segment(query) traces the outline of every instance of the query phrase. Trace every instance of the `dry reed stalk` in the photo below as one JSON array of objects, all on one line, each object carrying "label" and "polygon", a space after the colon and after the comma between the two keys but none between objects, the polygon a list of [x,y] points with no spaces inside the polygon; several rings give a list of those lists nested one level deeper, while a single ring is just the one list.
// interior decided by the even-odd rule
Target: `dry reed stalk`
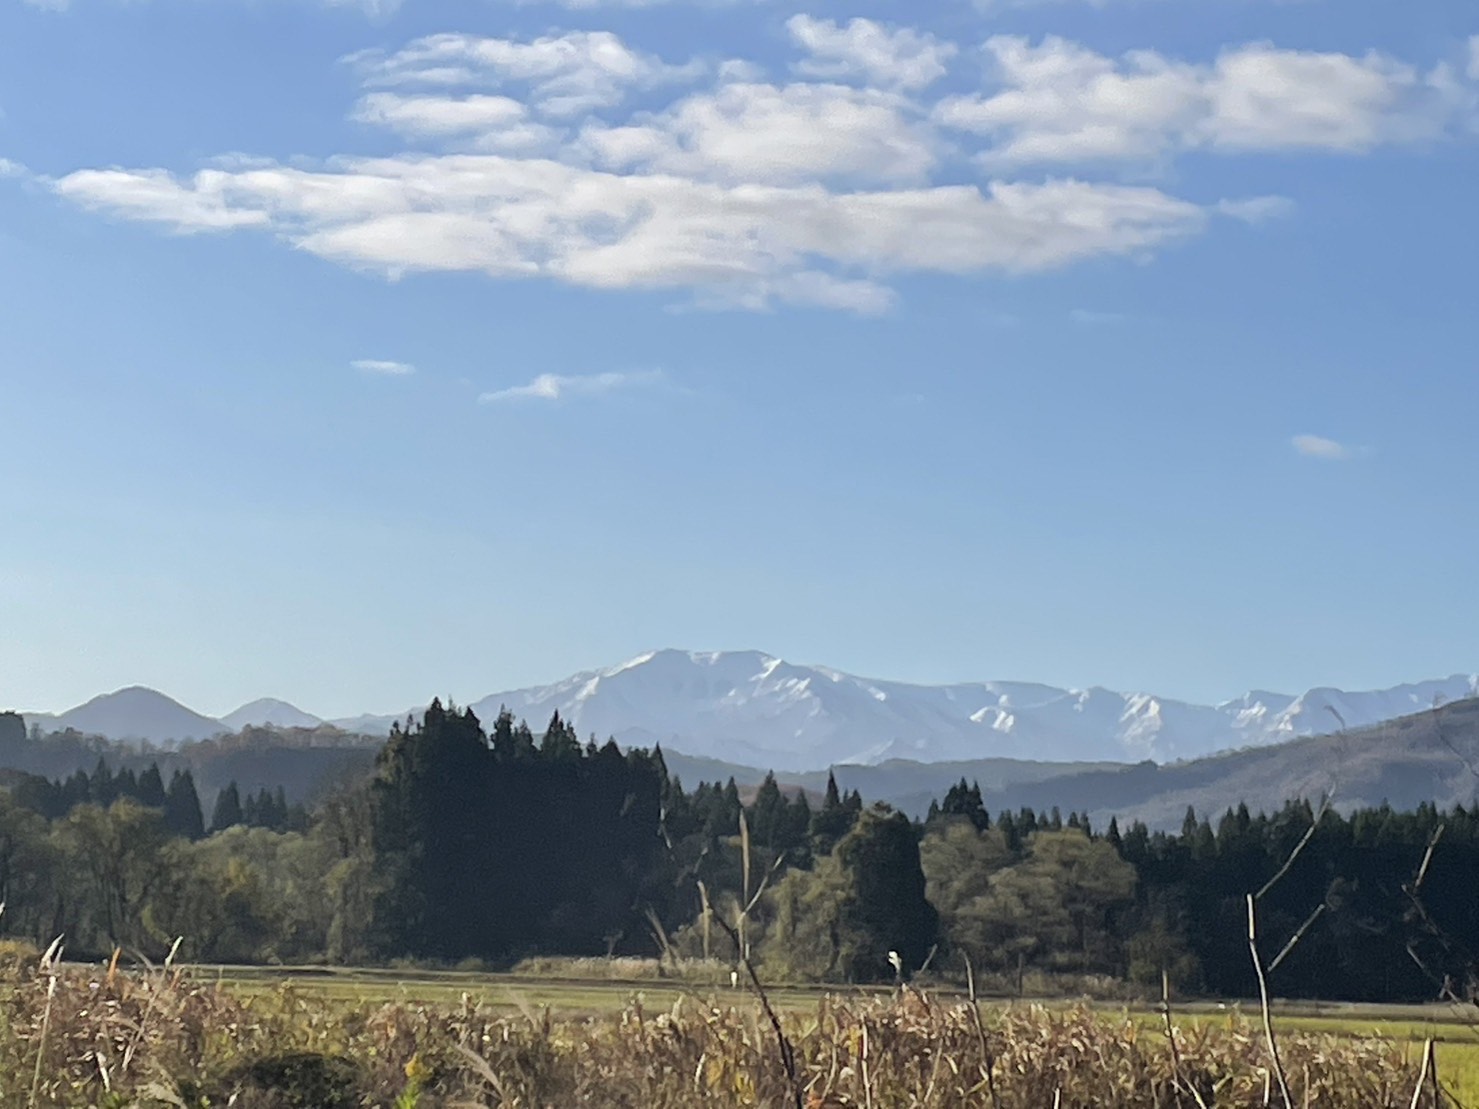
[{"label": "dry reed stalk", "polygon": [[1272,1016],[1266,976],[1258,945],[1255,896],[1251,893],[1247,897],[1248,927],[1248,943],[1259,987],[1262,1022],[1272,1068],[1286,1109],[1294,1109],[1292,1097],[1278,1047]]},{"label": "dry reed stalk", "polygon": [[[804,1089],[796,1065],[794,1048],[785,1033],[782,1023],[771,1002],[753,962],[743,950],[740,932],[716,914],[715,919],[729,935],[739,954],[739,960],[747,972],[749,980],[775,1035],[779,1048],[783,1066],[793,1095],[796,1109],[804,1109]],[[741,915],[741,924],[745,918]]]},{"label": "dry reed stalk", "polygon": [[970,1004],[969,1010],[982,1054],[982,1070],[993,1109],[1001,1109],[1002,1105],[994,1080],[995,1061],[981,1019],[974,972],[969,955],[964,955]]},{"label": "dry reed stalk", "polygon": [[1206,1103],[1197,1089],[1185,1080],[1183,1064],[1176,1038],[1172,1015],[1170,999],[1169,976],[1164,968],[1161,975],[1162,983],[1162,1002],[1161,1009],[1173,1064],[1173,1079],[1177,1094],[1177,1105],[1179,1109],[1181,1102],[1180,1095],[1183,1090],[1190,1092],[1200,1109],[1208,1109]]},{"label": "dry reed stalk", "polygon": [[47,1042],[53,1005],[57,991],[58,979],[56,964],[60,959],[62,947],[62,937],[58,936],[48,948],[41,958],[41,971],[49,975],[46,1000],[38,1042],[35,1063],[28,1101],[29,1109],[35,1108],[40,1087],[42,1068]]},{"label": "dry reed stalk", "polygon": [[[1417,1109],[1420,1105],[1424,1088],[1427,1084],[1429,1072],[1434,1060],[1434,1041],[1429,1037],[1425,1042],[1420,1070],[1410,1104],[1410,1109]],[[1438,1105],[1435,1099],[1434,1106]]]}]

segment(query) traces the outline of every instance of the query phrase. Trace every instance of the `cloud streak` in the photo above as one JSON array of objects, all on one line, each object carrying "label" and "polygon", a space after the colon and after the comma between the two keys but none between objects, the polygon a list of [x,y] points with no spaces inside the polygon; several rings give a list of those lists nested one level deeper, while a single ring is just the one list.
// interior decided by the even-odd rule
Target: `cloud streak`
[{"label": "cloud streak", "polygon": [[361,359],[351,362],[351,367],[365,374],[384,376],[407,376],[416,373],[414,365],[398,361],[373,359]]},{"label": "cloud streak", "polygon": [[1335,440],[1312,434],[1300,434],[1292,437],[1291,444],[1296,452],[1303,456],[1326,461],[1345,461],[1354,456],[1354,450]]},{"label": "cloud streak", "polygon": [[658,371],[645,372],[608,372],[592,375],[565,375],[549,373],[541,374],[525,384],[483,393],[477,398],[481,405],[533,400],[556,401],[573,396],[595,396],[619,390],[652,385],[660,381],[662,376]]}]

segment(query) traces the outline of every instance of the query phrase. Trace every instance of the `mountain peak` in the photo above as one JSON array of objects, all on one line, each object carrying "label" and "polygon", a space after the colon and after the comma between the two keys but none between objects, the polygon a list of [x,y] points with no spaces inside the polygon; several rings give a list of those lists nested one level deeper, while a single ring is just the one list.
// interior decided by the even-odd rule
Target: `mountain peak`
[{"label": "mountain peak", "polygon": [[226,730],[219,721],[194,711],[166,695],[149,687],[134,685],[94,697],[86,702],[55,717],[50,726],[60,729],[72,728],[82,733],[102,735],[119,740],[146,740],[167,744],[210,737]]},{"label": "mountain peak", "polygon": [[308,713],[285,701],[273,698],[262,698],[248,703],[221,718],[221,723],[231,731],[239,731],[245,727],[312,728],[322,723],[321,718]]}]

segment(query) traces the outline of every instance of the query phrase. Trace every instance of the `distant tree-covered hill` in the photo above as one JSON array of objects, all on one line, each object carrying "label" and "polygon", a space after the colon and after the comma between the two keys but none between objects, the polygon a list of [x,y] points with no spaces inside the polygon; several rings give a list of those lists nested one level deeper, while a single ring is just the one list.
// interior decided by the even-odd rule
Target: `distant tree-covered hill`
[{"label": "distant tree-covered hill", "polygon": [[312,728],[250,727],[218,738],[186,743],[168,750],[145,744],[113,741],[71,729],[49,732],[36,728],[28,730],[18,713],[0,713],[0,769],[13,769],[51,779],[64,779],[79,770],[91,771],[101,758],[118,771],[130,769],[139,774],[156,763],[166,778],[175,770],[190,769],[206,803],[233,781],[245,793],[282,788],[291,804],[310,803],[333,787],[366,775],[384,739],[359,736],[325,725]]}]

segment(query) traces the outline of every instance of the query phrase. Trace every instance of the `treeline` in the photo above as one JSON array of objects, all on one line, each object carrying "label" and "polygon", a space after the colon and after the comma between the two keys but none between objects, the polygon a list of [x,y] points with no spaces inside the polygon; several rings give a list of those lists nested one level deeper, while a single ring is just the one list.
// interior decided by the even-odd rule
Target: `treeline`
[{"label": "treeline", "polygon": [[17,803],[52,821],[63,818],[79,805],[91,804],[105,809],[122,799],[159,812],[168,833],[192,840],[239,825],[267,828],[276,831],[305,830],[311,820],[303,805],[289,805],[283,787],[261,789],[244,797],[234,780],[217,793],[208,825],[204,820],[201,802],[191,770],[173,770],[167,787],[157,763],[151,764],[140,774],[127,767],[115,773],[101,756],[91,775],[79,770],[64,780],[23,773],[10,773],[10,795]]},{"label": "treeline", "polygon": [[362,778],[369,771],[381,741],[346,733],[326,725],[315,728],[246,727],[236,733],[207,740],[186,742],[168,751],[148,743],[122,743],[68,729],[48,731],[34,725],[29,728],[20,714],[0,711],[0,767],[48,779],[66,781],[80,771],[89,777],[102,758],[114,773],[141,776],[154,765],[167,781],[177,772],[189,771],[207,805],[205,816],[209,819],[211,799],[233,781],[237,782],[243,804],[248,796],[256,797],[264,787],[272,794],[281,785],[290,804],[315,804],[338,784]]},{"label": "treeline", "polygon": [[733,959],[737,942],[775,980],[876,981],[919,971],[957,975],[967,959],[1000,987],[1095,976],[1157,990],[1164,971],[1180,990],[1236,997],[1253,993],[1244,899],[1291,865],[1258,902],[1264,944],[1273,952],[1301,936],[1272,974],[1279,995],[1408,1000],[1475,991],[1479,905],[1479,810],[1319,812],[1299,801],[1270,816],[1232,809],[1213,822],[1190,812],[1179,834],[1152,833],[1143,825],[1094,827],[1083,813],[986,812],[978,787],[960,781],[919,822],[829,784],[821,798],[785,794],[770,777],[747,799],[732,780],[685,789],[655,752],[584,741],[557,714],[539,735],[504,711],[487,730],[472,712],[433,703],[422,720],[395,729],[366,781],[340,791],[311,813],[288,806],[280,793],[221,791],[207,825],[189,775],[96,771],[54,782],[21,778],[0,800],[0,931],[41,944],[64,932],[74,954],[106,956],[116,944],[157,955],[180,935],[186,957],[202,961],[383,963],[399,959],[508,965],[530,955],[617,955]]},{"label": "treeline", "polygon": [[950,946],[988,967],[1020,973],[1026,969],[1116,976],[1155,990],[1163,970],[1184,990],[1226,997],[1251,997],[1258,989],[1248,949],[1247,896],[1267,889],[1257,901],[1261,942],[1274,954],[1299,936],[1271,976],[1271,988],[1283,996],[1364,1000],[1427,999],[1443,993],[1479,999],[1479,807],[1440,811],[1428,804],[1405,814],[1384,806],[1343,815],[1331,808],[1315,811],[1307,800],[1287,803],[1277,814],[1252,814],[1243,804],[1212,821],[1189,810],[1179,833],[1152,832],[1138,822],[1123,830],[1113,820],[1100,832],[1082,815],[1037,814],[1028,809],[991,818],[980,804],[980,791],[961,782],[930,814],[921,844],[933,902],[940,908]]}]

